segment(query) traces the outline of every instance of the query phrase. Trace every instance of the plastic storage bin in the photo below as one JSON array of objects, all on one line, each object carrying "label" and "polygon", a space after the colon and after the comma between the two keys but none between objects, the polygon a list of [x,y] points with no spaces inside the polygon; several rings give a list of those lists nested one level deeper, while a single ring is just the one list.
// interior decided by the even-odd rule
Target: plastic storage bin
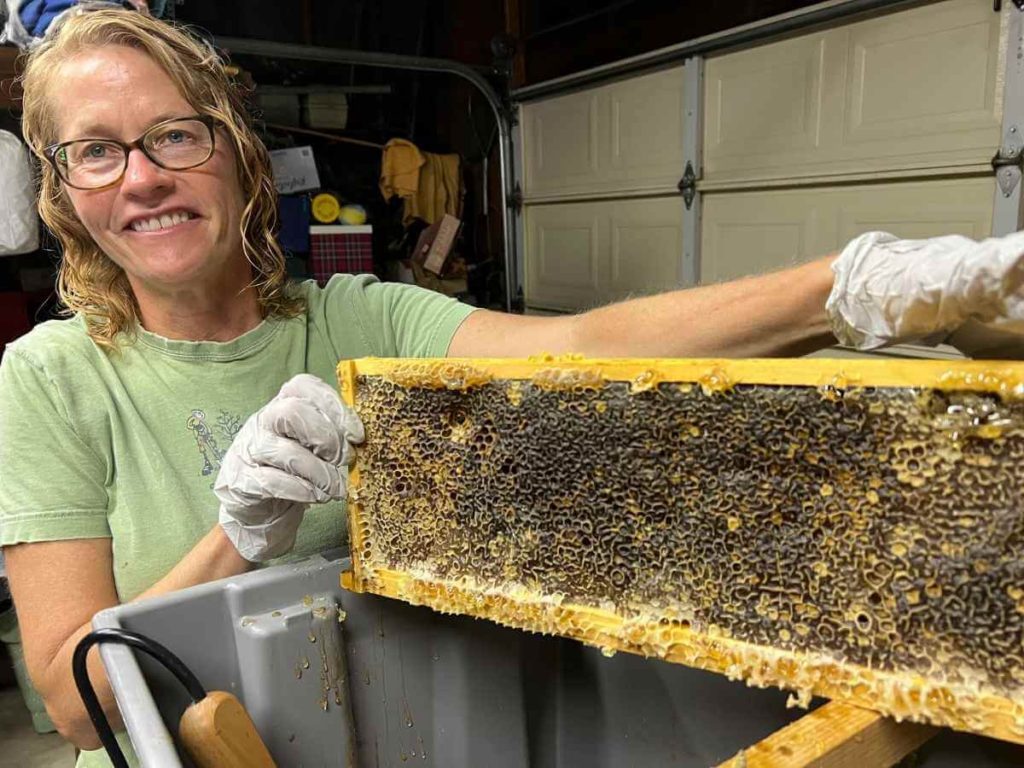
[{"label": "plastic storage bin", "polygon": [[[710,766],[718,763],[804,714],[785,707],[786,694],[776,690],[755,690],[712,674],[626,654],[605,658],[599,651],[571,641],[519,632],[477,620],[448,616],[382,598],[345,592],[338,585],[344,559],[320,557],[298,564],[280,566],[103,611],[94,618],[95,627],[124,627],[153,637],[177,653],[209,689],[231,690],[243,701],[279,766],[337,766],[481,768],[656,766]],[[192,765],[177,749],[177,724],[188,700],[179,684],[150,659],[121,646],[101,646],[101,654],[130,736],[143,765],[162,768]],[[992,740],[946,732],[922,748],[917,766],[928,768],[1024,765],[1024,750]]]}]

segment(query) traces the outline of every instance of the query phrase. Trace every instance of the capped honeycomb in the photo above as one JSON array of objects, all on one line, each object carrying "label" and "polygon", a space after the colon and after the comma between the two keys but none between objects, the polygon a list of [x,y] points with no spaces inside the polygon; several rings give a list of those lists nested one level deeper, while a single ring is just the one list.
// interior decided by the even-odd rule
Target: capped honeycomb
[{"label": "capped honeycomb", "polygon": [[836,698],[896,716],[1024,742],[1024,365],[989,363],[838,361],[595,361],[544,358],[533,360],[361,360],[338,367],[343,393],[364,420],[367,438],[352,469],[349,515],[353,570],[342,578],[346,586],[524,629],[576,638],[612,653],[623,650],[716,671],[754,685],[790,688],[792,703],[805,706],[813,694]]}]

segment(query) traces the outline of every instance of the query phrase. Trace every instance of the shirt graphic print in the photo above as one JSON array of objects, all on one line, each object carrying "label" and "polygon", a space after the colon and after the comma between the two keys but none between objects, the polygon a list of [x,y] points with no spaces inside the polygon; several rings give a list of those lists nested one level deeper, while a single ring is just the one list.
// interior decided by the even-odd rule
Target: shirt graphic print
[{"label": "shirt graphic print", "polygon": [[[242,417],[222,410],[217,418],[213,428],[208,424],[205,410],[193,409],[186,421],[186,427],[192,433],[202,460],[201,475],[208,476],[219,470],[227,446],[229,446],[242,426]],[[218,443],[218,435],[221,439]]]}]

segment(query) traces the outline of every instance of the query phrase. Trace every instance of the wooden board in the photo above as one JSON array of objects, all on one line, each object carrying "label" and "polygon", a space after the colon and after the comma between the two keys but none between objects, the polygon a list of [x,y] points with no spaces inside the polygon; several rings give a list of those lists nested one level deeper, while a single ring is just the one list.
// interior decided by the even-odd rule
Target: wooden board
[{"label": "wooden board", "polygon": [[352,471],[349,512],[353,571],[344,578],[346,586],[526,629],[576,638],[612,653],[623,650],[711,670],[757,685],[791,688],[799,705],[817,693],[899,718],[919,720],[1024,743],[1024,505],[1024,366],[984,362],[805,360],[773,361],[543,359],[531,360],[362,360],[338,367],[344,396],[361,413],[368,435]]},{"label": "wooden board", "polygon": [[872,711],[835,702],[829,702],[721,764],[717,768],[890,768],[937,733],[934,727],[910,723],[897,723]]}]

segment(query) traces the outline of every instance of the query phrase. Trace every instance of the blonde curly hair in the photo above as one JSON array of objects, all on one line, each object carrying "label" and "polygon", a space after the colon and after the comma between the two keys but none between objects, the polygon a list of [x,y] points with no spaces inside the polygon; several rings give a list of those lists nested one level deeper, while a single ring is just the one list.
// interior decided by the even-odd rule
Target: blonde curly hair
[{"label": "blonde curly hair", "polygon": [[[93,9],[83,6],[68,13],[27,57],[22,78],[22,127],[25,139],[41,159],[45,148],[58,140],[58,118],[48,97],[51,83],[61,63],[86,50],[111,45],[129,46],[146,54],[163,69],[198,113],[215,117],[231,139],[235,151],[237,175],[246,204],[240,222],[242,249],[253,270],[253,283],[263,316],[291,317],[304,310],[303,300],[289,289],[284,255],[273,234],[277,218],[277,195],[273,183],[268,151],[253,129],[242,89],[228,78],[224,62],[212,47],[183,28],[138,12],[111,7]],[[41,170],[39,197],[40,216],[62,245],[57,288],[66,313],[84,315],[90,337],[103,348],[114,349],[119,333],[132,333],[138,321],[138,306],[125,272],[102,251],[77,217],[54,168],[44,160]]]}]

